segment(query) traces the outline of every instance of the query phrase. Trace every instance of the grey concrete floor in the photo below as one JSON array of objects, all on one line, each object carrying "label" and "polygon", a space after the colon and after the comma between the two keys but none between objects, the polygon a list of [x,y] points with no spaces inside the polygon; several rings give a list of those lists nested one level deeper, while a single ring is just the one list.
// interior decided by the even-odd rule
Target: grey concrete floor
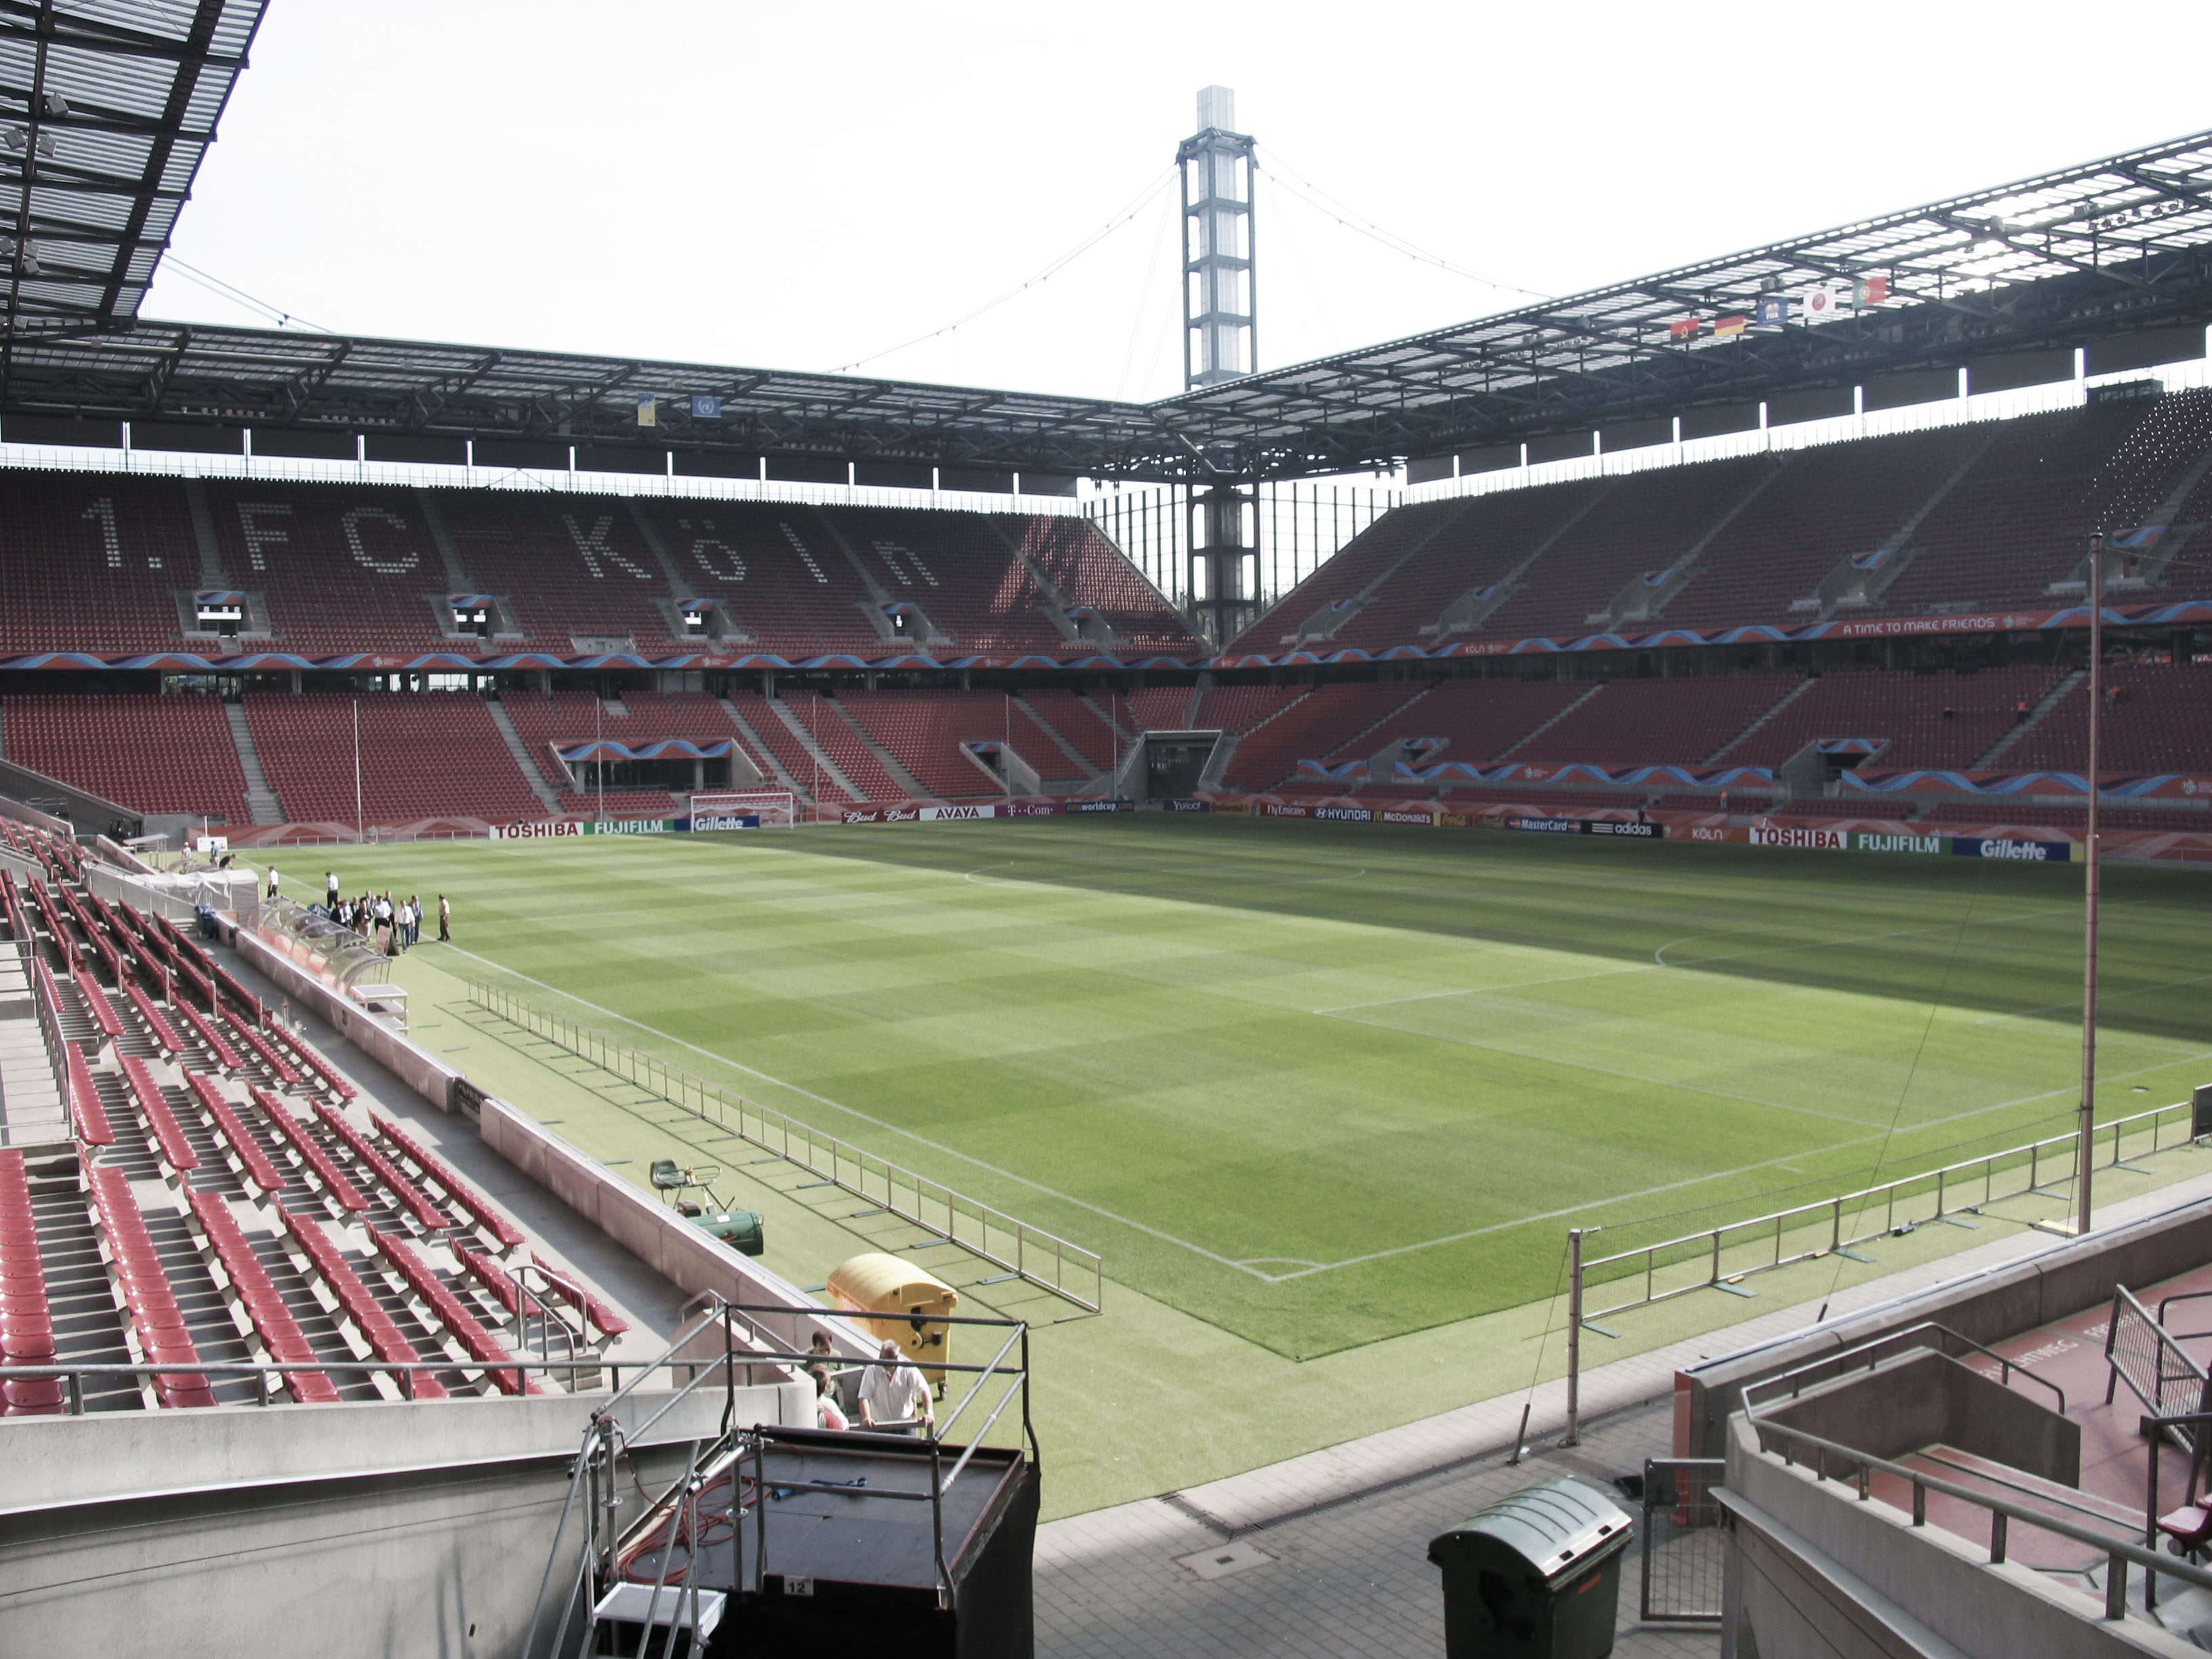
[{"label": "grey concrete floor", "polygon": [[[1639,1471],[1646,1455],[1666,1455],[1671,1429],[1670,1401],[1626,1410],[1588,1427],[1579,1447],[1536,1451],[1515,1468],[1500,1454],[1385,1485],[1382,1489],[1231,1528],[1186,1498],[1153,1498],[1041,1528],[1036,1560],[1037,1652],[1046,1659],[1134,1659],[1135,1656],[1283,1656],[1286,1659],[1441,1656],[1445,1652],[1440,1572],[1425,1559],[1428,1540],[1522,1486],[1564,1474],[1608,1492],[1612,1474]],[[1625,1659],[1711,1659],[1719,1652],[1718,1629],[1638,1624],[1639,1559],[1632,1546],[1622,1575],[1615,1652]]]}]

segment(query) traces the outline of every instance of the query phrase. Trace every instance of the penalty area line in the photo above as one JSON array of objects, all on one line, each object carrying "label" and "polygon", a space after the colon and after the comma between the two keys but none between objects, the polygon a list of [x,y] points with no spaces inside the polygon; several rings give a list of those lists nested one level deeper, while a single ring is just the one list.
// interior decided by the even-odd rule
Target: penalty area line
[{"label": "penalty area line", "polygon": [[925,1147],[1025,1188],[1260,1279],[1272,1283],[1277,1279],[1226,1256],[967,1153],[683,1039],[458,946],[451,946],[459,954],[628,1025]]}]

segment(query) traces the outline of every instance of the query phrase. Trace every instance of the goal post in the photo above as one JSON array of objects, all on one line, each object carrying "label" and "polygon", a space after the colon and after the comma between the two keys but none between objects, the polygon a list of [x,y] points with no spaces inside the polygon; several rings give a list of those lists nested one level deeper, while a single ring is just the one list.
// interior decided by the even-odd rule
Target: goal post
[{"label": "goal post", "polygon": [[689,796],[690,814],[696,826],[697,820],[755,816],[762,826],[792,826],[796,823],[794,795],[789,791],[758,790],[695,792]]}]

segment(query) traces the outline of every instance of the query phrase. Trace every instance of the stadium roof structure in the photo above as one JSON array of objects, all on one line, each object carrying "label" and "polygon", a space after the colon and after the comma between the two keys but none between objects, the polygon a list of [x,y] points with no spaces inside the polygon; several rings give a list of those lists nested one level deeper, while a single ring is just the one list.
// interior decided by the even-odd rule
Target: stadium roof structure
[{"label": "stadium roof structure", "polygon": [[129,328],[209,147],[262,16],[264,0],[0,0],[0,386],[23,346]]},{"label": "stadium roof structure", "polygon": [[[130,315],[175,207],[189,123],[178,112],[163,194],[142,180],[148,215],[116,249],[114,295],[88,280],[14,313],[0,411],[459,439],[555,439],[605,448],[673,451],[702,463],[763,454],[990,467],[1104,478],[1194,483],[1346,473],[1550,433],[1583,431],[1919,372],[1997,362],[2212,320],[2212,132],[1574,295],[1142,404],[892,380],[134,319]],[[142,9],[193,19],[194,40],[215,28],[240,51],[259,6],[240,0]],[[112,8],[79,0],[65,8],[0,0],[11,46],[33,39],[27,20],[102,16]],[[213,123],[220,58],[178,50],[175,64],[198,64],[204,89],[184,100],[192,122]],[[640,424],[640,400],[653,399],[653,425]],[[1808,316],[1817,295],[1831,320]]]}]

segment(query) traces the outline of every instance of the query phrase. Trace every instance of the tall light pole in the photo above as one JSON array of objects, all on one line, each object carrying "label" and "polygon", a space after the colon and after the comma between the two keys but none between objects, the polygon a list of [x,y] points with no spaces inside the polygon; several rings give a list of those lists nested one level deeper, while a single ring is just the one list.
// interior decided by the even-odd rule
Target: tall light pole
[{"label": "tall light pole", "polygon": [[2092,1138],[2094,1124],[2094,1078],[2100,882],[2098,817],[2100,792],[2100,734],[2103,699],[2102,654],[2103,563],[2106,539],[2101,532],[2092,537],[2089,555],[2089,708],[2087,768],[2087,807],[2085,838],[2085,922],[2081,1089],[2079,1110],[2076,1237],[2086,1235],[2092,1227]]}]

